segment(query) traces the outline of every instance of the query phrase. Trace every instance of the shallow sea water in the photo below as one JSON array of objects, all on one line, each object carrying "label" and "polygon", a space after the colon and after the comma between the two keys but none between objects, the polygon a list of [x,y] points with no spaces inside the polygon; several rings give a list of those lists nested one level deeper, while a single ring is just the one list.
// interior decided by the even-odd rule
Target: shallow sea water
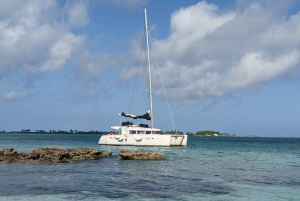
[{"label": "shallow sea water", "polygon": [[[37,147],[52,147],[57,146],[66,148],[85,147],[97,148],[105,151],[112,150],[114,155],[110,158],[104,158],[94,161],[84,161],[68,163],[53,164],[37,162],[33,162],[16,164],[0,162],[0,200],[132,200],[232,200],[300,200],[300,138],[215,138],[189,137],[187,147],[133,147],[101,146],[97,144],[100,135],[92,135],[24,134],[0,134],[0,148],[14,147],[19,151],[29,151]],[[157,161],[119,161],[117,152],[121,149],[134,150],[145,150],[156,151],[165,156],[167,160]]]}]

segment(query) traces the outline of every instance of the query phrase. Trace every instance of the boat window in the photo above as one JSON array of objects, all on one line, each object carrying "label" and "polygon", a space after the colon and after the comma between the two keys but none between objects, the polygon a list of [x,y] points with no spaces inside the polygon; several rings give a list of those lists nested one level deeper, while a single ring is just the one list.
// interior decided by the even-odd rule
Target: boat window
[{"label": "boat window", "polygon": [[152,131],[153,134],[160,134],[160,132],[158,131]]},{"label": "boat window", "polygon": [[131,129],[130,134],[136,134],[136,131],[132,130]]},{"label": "boat window", "polygon": [[138,134],[144,134],[146,132],[144,131],[137,131]]},{"label": "boat window", "polygon": [[146,131],[146,134],[151,134],[151,131]]}]

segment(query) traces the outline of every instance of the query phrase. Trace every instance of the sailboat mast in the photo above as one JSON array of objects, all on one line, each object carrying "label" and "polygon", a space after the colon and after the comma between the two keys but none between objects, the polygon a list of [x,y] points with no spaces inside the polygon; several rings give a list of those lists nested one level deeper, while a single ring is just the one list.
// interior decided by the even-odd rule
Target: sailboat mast
[{"label": "sailboat mast", "polygon": [[148,30],[147,17],[147,13],[146,8],[144,8],[145,24],[145,33],[146,39],[147,55],[147,61],[148,73],[148,77],[149,93],[149,102],[150,106],[151,120],[151,128],[153,128],[153,116],[152,99],[152,91],[151,74],[151,70],[150,59],[149,42],[148,36],[149,36]]}]

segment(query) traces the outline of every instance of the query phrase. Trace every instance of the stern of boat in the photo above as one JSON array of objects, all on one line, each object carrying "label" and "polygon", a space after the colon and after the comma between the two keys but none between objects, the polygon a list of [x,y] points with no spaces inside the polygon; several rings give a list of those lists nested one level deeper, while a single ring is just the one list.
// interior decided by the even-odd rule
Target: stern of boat
[{"label": "stern of boat", "polygon": [[171,135],[171,141],[170,146],[187,146],[187,141],[188,135]]}]

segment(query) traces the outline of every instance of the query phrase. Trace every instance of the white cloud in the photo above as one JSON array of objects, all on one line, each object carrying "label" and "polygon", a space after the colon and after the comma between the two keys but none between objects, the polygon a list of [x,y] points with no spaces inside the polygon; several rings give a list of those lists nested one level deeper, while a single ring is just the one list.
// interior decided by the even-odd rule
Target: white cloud
[{"label": "white cloud", "polygon": [[56,20],[52,15],[56,9],[56,5],[55,1],[44,1],[44,2],[32,0],[25,2],[3,20],[0,21],[0,61],[0,66],[2,73],[13,70],[21,66],[39,66],[42,61],[50,54],[49,46],[57,41],[62,36],[63,32],[60,28],[55,26],[52,22]]},{"label": "white cloud", "polygon": [[[106,70],[110,69],[116,66],[115,59],[111,59],[111,55],[93,53],[88,49],[87,34],[77,34],[78,28],[82,28],[88,25],[90,21],[88,13],[88,9],[90,1],[86,0],[69,0],[62,4],[57,0],[26,0],[22,1],[16,0],[1,1],[0,16],[0,79],[7,83],[14,79],[18,80],[17,85],[25,86],[21,82],[25,80],[31,84],[35,80],[42,74],[45,76],[50,72],[57,71],[70,66],[68,75],[76,79],[72,80],[78,84],[78,80],[82,82],[87,83],[92,80],[90,78],[101,74]],[[2,98],[8,101],[23,100],[29,98],[28,94],[11,91]],[[79,95],[76,99],[85,100],[92,99],[102,93],[110,94],[105,91],[97,89],[88,93]],[[70,80],[70,78],[65,79]],[[104,96],[99,96],[105,98]]]},{"label": "white cloud", "polygon": [[3,1],[1,2],[0,11],[0,19],[4,19],[8,16],[10,16],[12,12],[15,12],[13,11],[20,9],[18,8],[22,6],[22,3],[26,3],[26,0],[12,0],[8,1]]},{"label": "white cloud", "polygon": [[[271,1],[264,3],[260,1],[244,1],[241,6],[234,10],[220,10],[217,6],[204,1],[189,7],[179,9],[172,14],[170,22],[170,36],[163,40],[153,40],[165,85],[170,99],[192,103],[196,103],[208,97],[222,97],[238,90],[244,90],[250,87],[260,85],[299,67],[300,61],[300,12],[289,17],[287,8],[291,3]],[[88,1],[81,0],[75,1],[67,1],[63,8],[54,0],[41,1],[37,0],[10,0],[2,2],[0,10],[0,78],[21,69],[33,74],[50,72],[62,69],[69,63],[74,64],[79,74],[85,77],[98,75],[117,66],[128,66],[121,74],[121,80],[127,80],[137,72],[130,67],[137,66],[140,50],[140,44],[133,40],[133,48],[119,57],[106,54],[94,54],[86,48],[86,35],[75,34],[71,30],[87,26],[90,20],[88,14]],[[135,0],[125,1],[117,0],[109,1],[103,0],[101,1],[129,7],[145,5],[147,0]],[[159,78],[156,73],[153,81],[154,85],[159,85]],[[154,71],[154,62],[152,62]]]},{"label": "white cloud", "polygon": [[73,34],[70,33],[65,35],[59,40],[49,48],[49,58],[47,62],[38,69],[41,72],[52,71],[57,70],[65,66],[67,61],[71,59],[72,55],[78,48],[78,47],[82,47],[83,43],[83,37],[73,35]]},{"label": "white cloud", "polygon": [[106,54],[98,55],[94,55],[87,51],[84,51],[76,60],[76,65],[79,72],[83,72],[85,76],[92,76],[97,75],[101,73],[110,68],[114,67],[116,64],[116,59],[111,57],[110,55],[104,55]]},{"label": "white cloud", "polygon": [[68,11],[68,22],[70,26],[74,26],[77,27],[77,28],[86,26],[88,24],[90,20],[88,15],[87,6],[87,5],[82,2],[77,2],[79,3],[71,4],[67,4]]},{"label": "white cloud", "polygon": [[296,50],[289,53],[283,54],[275,58],[267,58],[263,54],[259,53],[249,53],[242,57],[238,66],[231,68],[227,75],[229,79],[224,82],[225,86],[230,89],[234,89],[245,88],[253,84],[268,81],[288,70],[298,64],[299,66],[300,58],[300,52]]},{"label": "white cloud", "polygon": [[[21,3],[18,0],[4,1],[0,4],[12,11],[8,13],[5,9],[0,9],[0,78],[8,73],[12,73],[16,70],[22,68],[31,73],[45,73],[61,69],[65,67],[67,63],[76,60],[80,63],[84,63],[78,59],[86,52],[91,55],[90,59],[95,59],[88,62],[92,63],[97,63],[97,58],[102,56],[89,53],[85,44],[86,40],[85,35],[74,34],[71,30],[88,25],[89,21],[87,6],[86,3],[89,1],[67,1],[64,8],[60,8],[57,1],[51,0],[40,1],[38,0],[28,0]],[[98,73],[101,73],[101,65],[99,65]]]},{"label": "white cloud", "polygon": [[[280,11],[280,6],[276,5],[283,3],[272,2],[265,4],[251,2],[242,8],[235,10],[219,10],[217,6],[208,3],[204,1],[192,6],[175,11],[171,17],[171,32],[169,37],[164,40],[154,40],[154,45],[166,87],[170,98],[174,100],[183,101],[187,103],[196,103],[208,97],[218,97],[225,96],[237,90],[244,90],[250,87],[260,85],[288,72],[300,66],[300,13],[291,16],[287,16],[286,7]],[[158,85],[159,78],[154,79],[154,84]],[[158,77],[157,74],[152,77]]]},{"label": "white cloud", "polygon": [[3,96],[3,98],[4,100],[12,102],[13,101],[17,101],[26,100],[30,98],[28,94],[26,92],[20,93],[22,92],[18,92],[12,91],[8,93]]}]

